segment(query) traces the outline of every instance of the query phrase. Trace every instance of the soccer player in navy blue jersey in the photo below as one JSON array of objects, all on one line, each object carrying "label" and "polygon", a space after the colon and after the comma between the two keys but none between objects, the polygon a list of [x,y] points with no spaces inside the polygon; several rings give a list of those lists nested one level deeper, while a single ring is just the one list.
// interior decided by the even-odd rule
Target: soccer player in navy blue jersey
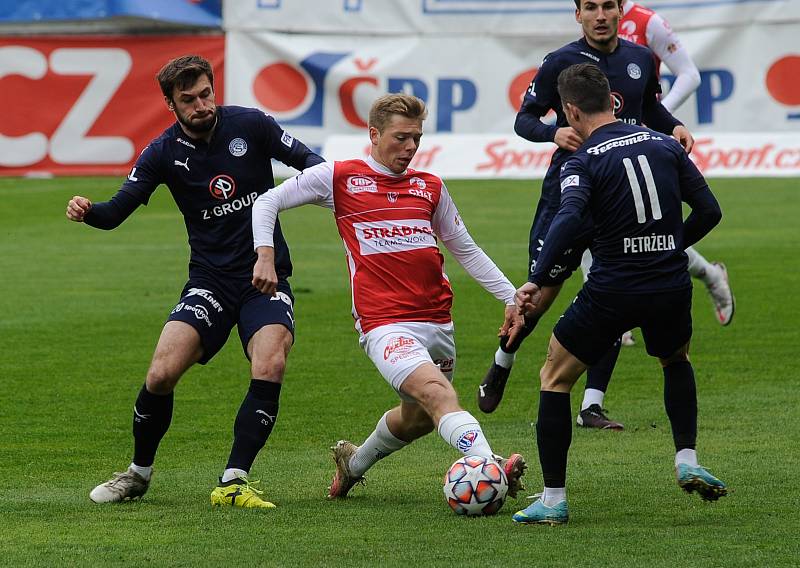
[{"label": "soccer player in navy blue jersey", "polygon": [[[554,142],[558,145],[542,184],[542,190],[530,233],[529,246],[529,274],[535,269],[541,246],[559,206],[559,172],[563,163],[584,142],[579,133],[568,124],[557,89],[557,79],[560,72],[573,64],[588,62],[596,64],[608,77],[614,102],[613,111],[617,119],[632,125],[645,124],[655,130],[675,137],[688,153],[695,142],[687,129],[659,103],[660,87],[654,55],[649,49],[618,38],[618,22],[621,15],[621,0],[575,0],[577,21],[581,24],[584,37],[568,44],[546,56],[529,87],[515,121],[515,130],[518,135],[533,142]],[[534,311],[526,315],[526,325],[513,342],[502,336],[493,362],[478,389],[478,406],[484,412],[493,412],[501,401],[517,350],[556,298],[563,284],[580,264],[581,257],[588,244],[592,230],[591,219],[586,219],[574,243],[569,243],[557,260],[557,268],[544,283],[542,300]],[[619,343],[590,372],[607,376],[613,370],[619,351]],[[599,427],[621,429],[623,425],[608,420],[598,406],[596,414],[591,416]],[[557,116],[556,125],[544,124],[541,119],[552,108]]]},{"label": "soccer player in navy blue jersey", "polygon": [[130,468],[95,488],[89,495],[94,502],[114,502],[140,497],[148,490],[156,450],[171,423],[174,390],[182,375],[195,363],[205,364],[223,347],[233,326],[237,326],[242,347],[251,364],[251,384],[235,419],[233,444],[225,470],[211,496],[212,504],[265,508],[274,507],[248,479],[249,470],[275,425],[286,359],[294,336],[293,297],[288,281],[292,271],[289,252],[279,228],[276,232],[276,266],[280,282],[275,297],[265,296],[251,285],[252,269],[256,259],[252,242],[251,211],[254,200],[273,186],[272,157],[300,170],[324,161],[283,129],[270,117],[257,109],[215,105],[213,67],[199,56],[184,56],[166,63],[157,77],[168,108],[178,120],[145,148],[119,191],[108,202],[92,203],[87,197],[75,196],[67,206],[68,219],[106,230],[117,227],[141,205],[146,205],[159,184],[166,184],[185,220],[190,246],[189,278],[162,331],[145,380],[135,403],[133,420],[134,454]]},{"label": "soccer player in navy blue jersey", "polygon": [[[583,371],[600,360],[624,330],[640,326],[648,353],[661,361],[664,377],[664,403],[672,428],[678,484],[687,492],[697,491],[705,500],[715,500],[727,493],[725,485],[696,462],[697,404],[694,372],[688,357],[692,329],[691,314],[692,287],[684,249],[702,239],[721,219],[720,207],[701,174],[677,141],[656,131],[617,120],[612,112],[613,98],[603,72],[591,62],[569,66],[559,76],[558,87],[567,120],[584,142],[560,167],[560,204],[528,282],[517,291],[517,303],[523,311],[533,310],[543,299],[543,287],[559,269],[560,254],[582,230],[582,220],[589,214],[595,223],[591,247],[595,260],[586,284],[555,326],[540,376],[541,382],[537,428],[537,441],[545,491],[533,504],[513,516],[516,522],[559,524],[568,521],[566,486],[567,455],[571,440],[570,390]],[[691,214],[683,221],[682,201],[691,206]]]}]

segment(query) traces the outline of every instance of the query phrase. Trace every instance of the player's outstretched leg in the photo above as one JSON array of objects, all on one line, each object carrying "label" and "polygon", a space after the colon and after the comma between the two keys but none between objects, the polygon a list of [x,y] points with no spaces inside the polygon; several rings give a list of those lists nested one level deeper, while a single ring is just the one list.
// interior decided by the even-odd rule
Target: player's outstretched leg
[{"label": "player's outstretched leg", "polygon": [[685,250],[690,261],[688,268],[691,275],[703,281],[711,298],[717,320],[721,325],[726,326],[730,324],[733,318],[735,310],[735,299],[730,286],[727,270],[724,264],[719,262],[710,263],[691,246]]}]

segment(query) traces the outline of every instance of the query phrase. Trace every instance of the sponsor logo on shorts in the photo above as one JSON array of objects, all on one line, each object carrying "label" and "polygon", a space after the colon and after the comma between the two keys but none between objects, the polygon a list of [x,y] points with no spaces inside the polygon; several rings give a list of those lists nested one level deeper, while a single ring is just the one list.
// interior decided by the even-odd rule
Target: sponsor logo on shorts
[{"label": "sponsor logo on shorts", "polygon": [[291,299],[289,295],[283,292],[277,291],[274,296],[272,296],[268,299],[271,301],[282,301],[286,304],[291,308],[292,307],[292,303]]},{"label": "sponsor logo on shorts", "polygon": [[347,191],[353,194],[356,194],[366,192],[376,193],[378,191],[376,179],[366,175],[354,175],[347,178]]},{"label": "sponsor logo on shorts", "polygon": [[209,328],[213,325],[210,320],[209,315],[207,310],[204,306],[200,305],[196,306],[188,305],[184,305],[183,308],[184,311],[192,311],[197,319],[205,322]]},{"label": "sponsor logo on shorts", "polygon": [[186,295],[184,296],[183,300],[193,296],[198,296],[204,299],[214,308],[220,313],[224,311],[221,305],[213,296],[212,292],[206,289],[194,288],[190,288]]},{"label": "sponsor logo on shorts", "polygon": [[454,367],[454,358],[442,358],[440,359],[435,359],[434,362],[440,369],[444,373],[448,373],[453,371]]},{"label": "sponsor logo on shorts", "polygon": [[229,144],[229,152],[235,157],[240,157],[244,155],[247,151],[248,147],[246,142],[244,139],[237,137],[232,140]]},{"label": "sponsor logo on shorts", "polygon": [[360,247],[360,254],[365,256],[374,254],[393,253],[437,246],[435,238],[429,221],[417,219],[406,219],[402,220],[388,220],[353,224]]},{"label": "sponsor logo on shorts", "polygon": [[458,439],[456,443],[457,448],[461,451],[465,453],[472,448],[480,433],[476,430],[470,430],[463,433]]},{"label": "sponsor logo on shorts", "polygon": [[384,359],[388,360],[393,353],[407,353],[416,343],[414,339],[403,336],[398,336],[391,339],[387,344],[384,350]]},{"label": "sponsor logo on shorts", "polygon": [[173,314],[180,312],[183,308],[185,303],[181,302],[177,304],[170,313]]},{"label": "sponsor logo on shorts", "polygon": [[555,278],[556,277],[567,270],[567,266],[558,265],[554,265],[550,270],[548,273],[551,278]]}]

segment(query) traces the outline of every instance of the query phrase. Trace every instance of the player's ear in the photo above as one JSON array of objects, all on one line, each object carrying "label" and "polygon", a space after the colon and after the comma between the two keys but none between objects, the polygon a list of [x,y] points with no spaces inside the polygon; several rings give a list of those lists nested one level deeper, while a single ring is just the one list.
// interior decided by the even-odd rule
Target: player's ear
[{"label": "player's ear", "polygon": [[376,127],[370,125],[369,130],[369,134],[371,142],[373,145],[377,145],[380,135],[380,133]]},{"label": "player's ear", "polygon": [[170,111],[174,111],[175,110],[174,106],[174,102],[170,98],[165,96],[164,99],[165,103]]}]

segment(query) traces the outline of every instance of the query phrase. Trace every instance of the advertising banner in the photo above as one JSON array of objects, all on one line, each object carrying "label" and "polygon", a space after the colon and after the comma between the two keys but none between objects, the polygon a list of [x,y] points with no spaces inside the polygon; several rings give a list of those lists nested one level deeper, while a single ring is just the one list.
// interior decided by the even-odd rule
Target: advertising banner
[{"label": "advertising banner", "polygon": [[[482,179],[499,178],[522,179],[540,179],[544,177],[552,155],[556,148],[555,144],[534,144],[513,135],[432,135],[423,135],[422,145],[410,167],[436,174],[445,179]],[[691,157],[706,177],[800,177],[800,136],[784,133],[728,133],[724,134],[698,134]],[[341,160],[367,157],[370,148],[369,137],[365,134],[358,136],[331,136],[324,148],[324,154],[328,160]]]},{"label": "advertising banner", "polygon": [[[302,34],[231,32],[227,33],[227,98],[230,103],[257,107],[274,116],[291,133],[312,146],[321,146],[330,135],[357,134],[365,129],[368,110],[373,100],[384,93],[404,91],[426,100],[430,109],[425,131],[442,134],[511,133],[521,99],[545,54],[576,38],[579,29],[576,25],[572,36],[537,40],[517,37],[370,37],[366,40],[356,35],[317,36]],[[688,31],[680,38],[694,58],[701,75],[701,85],[675,114],[693,131],[712,132],[775,131],[800,133],[800,61],[796,25],[768,24],[763,25]],[[661,76],[665,93],[674,79],[665,67]]]},{"label": "advertising banner", "polygon": [[142,149],[174,121],[174,116],[167,108],[155,77],[158,71],[169,59],[195,52],[207,58],[214,65],[217,102],[222,103],[224,76],[224,38],[216,35],[175,35],[171,36],[77,36],[26,38],[0,38],[0,175],[126,174]]},{"label": "advertising banner", "polygon": [[[451,35],[475,35],[545,37],[572,33],[574,25],[574,4],[568,0],[342,0],[321,2],[317,0],[239,0],[224,3],[223,12],[226,31],[274,31],[300,33],[354,33],[360,36],[388,34],[401,35],[429,35],[440,37]],[[784,22],[800,20],[800,2],[792,0],[648,0],[645,4],[667,18],[677,30],[730,26],[762,22]]]}]

